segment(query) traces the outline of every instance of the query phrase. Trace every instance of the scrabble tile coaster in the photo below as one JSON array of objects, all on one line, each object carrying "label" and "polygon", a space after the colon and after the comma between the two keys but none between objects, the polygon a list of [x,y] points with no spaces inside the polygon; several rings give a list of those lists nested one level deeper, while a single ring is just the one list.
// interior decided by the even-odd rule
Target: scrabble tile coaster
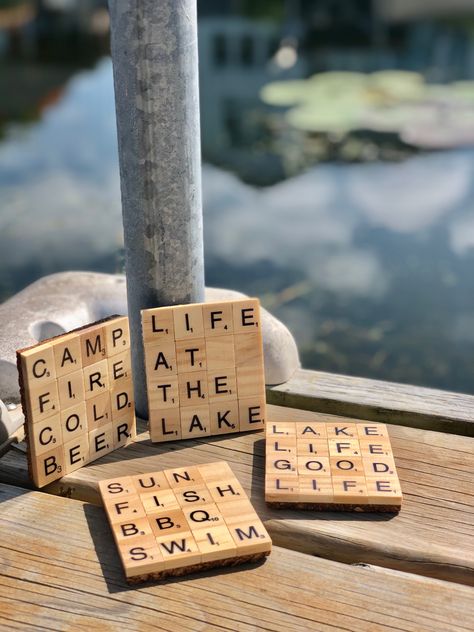
[{"label": "scrabble tile coaster", "polygon": [[135,583],[183,575],[213,567],[230,566],[262,559],[271,552],[271,540],[237,479],[225,461],[100,481],[99,489],[128,583]]},{"label": "scrabble tile coaster", "polygon": [[215,303],[195,304],[142,310],[142,321],[149,413],[150,438],[154,442],[159,442],[263,429],[265,420],[265,386],[259,299],[242,299]]},{"label": "scrabble tile coaster", "polygon": [[402,495],[386,425],[377,423],[349,423],[345,424],[293,422],[269,422],[266,427],[265,499],[270,506],[278,508],[290,508],[315,510],[397,512],[401,509]]},{"label": "scrabble tile coaster", "polygon": [[42,342],[34,346],[17,351],[17,361],[28,451],[28,461],[30,474],[36,486],[41,487],[73,471],[111,451],[128,444],[136,434],[128,318],[115,316]]}]

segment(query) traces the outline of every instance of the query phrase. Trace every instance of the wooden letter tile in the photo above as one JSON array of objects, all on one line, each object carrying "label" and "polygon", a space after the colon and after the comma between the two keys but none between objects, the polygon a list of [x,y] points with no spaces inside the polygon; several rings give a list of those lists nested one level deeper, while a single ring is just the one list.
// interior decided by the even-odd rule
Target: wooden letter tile
[{"label": "wooden letter tile", "polygon": [[98,484],[104,506],[128,582],[133,583],[196,572],[201,569],[223,566],[235,566],[242,563],[264,559],[271,552],[271,540],[240,484],[226,462],[217,462],[203,465],[186,467],[103,481]]},{"label": "wooden letter tile", "polygon": [[265,484],[265,499],[272,507],[314,510],[398,512],[401,506],[401,491],[387,429],[384,424],[367,424],[323,422],[309,423],[288,421],[266,424]]},{"label": "wooden letter tile", "polygon": [[[30,348],[17,351],[17,360],[23,409],[25,413],[25,432],[27,437],[29,470],[34,483],[40,487],[86,464],[110,450],[125,446],[132,441],[136,434],[136,425],[131,384],[131,363],[128,318],[121,316],[98,322],[59,336]],[[125,391],[126,395],[117,400],[119,393]],[[44,459],[51,451],[50,461]],[[105,431],[105,443],[100,439]]]},{"label": "wooden letter tile", "polygon": [[[263,429],[266,415],[263,351],[259,303],[257,299],[240,299],[216,303],[193,304],[143,310],[142,319],[149,414],[150,440],[157,442]],[[173,414],[167,413],[168,409],[175,409]]]}]

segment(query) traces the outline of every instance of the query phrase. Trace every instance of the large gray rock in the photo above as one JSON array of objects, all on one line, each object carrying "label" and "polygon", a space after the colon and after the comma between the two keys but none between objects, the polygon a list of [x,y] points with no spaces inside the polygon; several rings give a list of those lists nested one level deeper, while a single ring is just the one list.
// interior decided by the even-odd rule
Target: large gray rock
[{"label": "large gray rock", "polygon": [[[8,404],[19,403],[19,390],[16,363],[16,350],[36,343],[41,340],[70,330],[110,315],[127,313],[125,276],[85,272],[65,272],[44,277],[26,288],[0,306],[0,400]],[[266,384],[277,384],[287,381],[299,366],[299,357],[295,341],[287,328],[263,308],[262,313]],[[238,298],[246,296],[236,291],[206,287],[206,302]],[[4,407],[0,425],[0,442],[15,429]]]}]

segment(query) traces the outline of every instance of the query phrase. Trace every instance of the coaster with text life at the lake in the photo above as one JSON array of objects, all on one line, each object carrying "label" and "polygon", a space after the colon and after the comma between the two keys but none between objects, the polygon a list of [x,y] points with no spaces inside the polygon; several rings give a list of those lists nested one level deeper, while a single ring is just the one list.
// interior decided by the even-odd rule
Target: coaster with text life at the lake
[{"label": "coaster with text life at the lake", "polygon": [[127,445],[136,436],[136,427],[131,369],[130,340],[128,318],[119,316],[95,323],[42,342],[34,346],[17,351],[17,360],[28,450],[28,462],[30,474],[36,486],[41,487],[73,471],[113,450]]},{"label": "coaster with text life at the lake", "polygon": [[387,427],[382,423],[269,422],[266,427],[265,499],[271,507],[317,510],[397,512],[401,509],[402,495]]},{"label": "coaster with text life at the lake", "polygon": [[238,299],[240,300],[156,308],[142,311],[142,321],[149,413],[149,425],[151,441],[158,442],[194,438],[263,429],[265,420],[265,387],[260,307],[258,299]]},{"label": "coaster with text life at the lake", "polygon": [[271,552],[271,540],[238,480],[226,462],[216,462],[100,481],[99,486],[102,499],[128,582],[135,583],[182,575],[218,566],[230,566],[263,559]]}]

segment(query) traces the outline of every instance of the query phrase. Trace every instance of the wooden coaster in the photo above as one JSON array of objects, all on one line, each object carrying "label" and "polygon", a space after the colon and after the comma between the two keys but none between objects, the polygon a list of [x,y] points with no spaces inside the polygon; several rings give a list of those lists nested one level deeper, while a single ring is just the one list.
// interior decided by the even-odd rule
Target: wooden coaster
[{"label": "wooden coaster", "polygon": [[401,509],[402,495],[386,424],[374,423],[350,423],[346,424],[294,422],[267,423],[266,430],[266,460],[265,499],[271,507],[318,510],[397,512]]},{"label": "wooden coaster", "polygon": [[73,471],[111,451],[128,444],[136,435],[133,386],[131,372],[130,340],[128,318],[115,316],[42,342],[34,346],[17,351],[17,356],[22,404],[25,417],[25,431],[28,447],[28,461],[30,474],[36,486],[41,487]]},{"label": "wooden coaster", "polygon": [[102,499],[122,562],[128,583],[135,583],[188,574],[196,571],[219,566],[234,566],[245,562],[261,560],[271,552],[271,540],[239,482],[226,462],[217,462],[208,464],[168,470],[101,481],[99,487]]},{"label": "wooden coaster", "polygon": [[243,299],[224,302],[186,305],[142,310],[142,320],[149,412],[150,437],[153,442],[159,442],[263,429],[265,418],[265,385],[259,299]]}]

